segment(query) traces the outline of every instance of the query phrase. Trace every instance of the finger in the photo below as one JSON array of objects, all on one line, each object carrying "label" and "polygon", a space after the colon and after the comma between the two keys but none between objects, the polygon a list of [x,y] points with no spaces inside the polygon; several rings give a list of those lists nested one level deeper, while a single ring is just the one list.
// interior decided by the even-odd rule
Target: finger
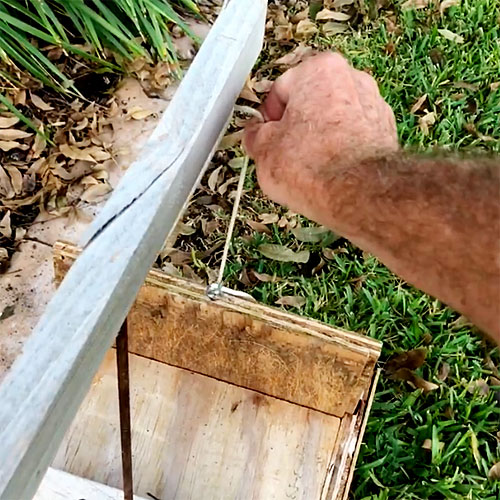
[{"label": "finger", "polygon": [[292,70],[288,70],[276,80],[272,86],[268,95],[265,100],[261,110],[264,117],[265,121],[279,121],[282,117],[286,108],[289,98],[291,89],[293,89],[293,77]]},{"label": "finger", "polygon": [[281,122],[272,121],[264,123],[255,121],[252,120],[245,128],[242,142],[246,153],[254,159],[264,158],[269,152],[271,148],[279,147],[279,123]]}]

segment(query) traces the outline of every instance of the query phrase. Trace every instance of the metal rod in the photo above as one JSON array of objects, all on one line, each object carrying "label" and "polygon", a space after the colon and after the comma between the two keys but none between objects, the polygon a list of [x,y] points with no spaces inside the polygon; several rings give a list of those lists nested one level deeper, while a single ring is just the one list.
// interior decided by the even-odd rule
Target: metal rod
[{"label": "metal rod", "polygon": [[122,466],[124,500],[133,500],[133,481],[132,458],[131,433],[130,399],[129,380],[128,341],[127,320],[125,320],[116,339],[118,386],[120,425],[121,440]]}]

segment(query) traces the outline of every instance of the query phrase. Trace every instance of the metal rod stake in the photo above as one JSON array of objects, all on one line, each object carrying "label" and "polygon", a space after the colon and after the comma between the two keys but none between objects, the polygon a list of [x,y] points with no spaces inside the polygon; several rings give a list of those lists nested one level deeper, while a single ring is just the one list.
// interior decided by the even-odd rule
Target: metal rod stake
[{"label": "metal rod stake", "polygon": [[133,481],[132,458],[131,433],[130,399],[129,380],[128,341],[127,320],[125,320],[116,339],[117,366],[118,380],[119,412],[120,418],[121,447],[122,455],[122,468],[123,482],[124,500],[133,500]]}]

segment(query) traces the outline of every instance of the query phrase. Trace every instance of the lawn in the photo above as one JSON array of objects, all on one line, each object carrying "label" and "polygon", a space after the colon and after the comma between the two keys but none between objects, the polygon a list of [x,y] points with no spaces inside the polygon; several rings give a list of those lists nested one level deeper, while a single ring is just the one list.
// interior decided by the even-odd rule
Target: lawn
[{"label": "lawn", "polygon": [[[352,499],[475,499],[492,500],[500,498],[500,483],[487,478],[490,467],[500,459],[500,377],[495,367],[499,364],[498,350],[486,344],[465,318],[397,278],[375,258],[350,245],[347,241],[321,230],[307,230],[314,224],[267,201],[257,188],[252,164],[247,178],[226,275],[226,284],[251,293],[260,303],[275,304],[281,297],[293,297],[291,311],[376,338],[384,342],[382,364],[397,353],[424,347],[428,357],[416,373],[439,387],[427,393],[382,374],[362,448],[352,491]],[[499,153],[500,149],[500,64],[499,25],[500,7],[496,0],[464,0],[440,13],[438,6],[415,10],[385,2],[386,9],[371,8],[351,19],[353,28],[341,34],[326,37],[320,29],[304,42],[316,48],[340,50],[357,68],[371,72],[379,83],[381,91],[395,111],[402,146],[420,151],[438,148]],[[230,209],[229,203],[241,163],[241,151],[235,146],[217,154],[188,212],[182,234],[169,261],[183,267],[185,275],[214,279]],[[276,43],[268,31],[266,46],[256,67],[256,79],[274,79],[283,69],[269,63],[281,51],[292,51],[297,44],[296,40]],[[263,243],[280,245],[295,251],[309,250],[307,263],[280,262],[265,257],[259,247]],[[284,11],[290,19],[301,7],[299,1]]]}]

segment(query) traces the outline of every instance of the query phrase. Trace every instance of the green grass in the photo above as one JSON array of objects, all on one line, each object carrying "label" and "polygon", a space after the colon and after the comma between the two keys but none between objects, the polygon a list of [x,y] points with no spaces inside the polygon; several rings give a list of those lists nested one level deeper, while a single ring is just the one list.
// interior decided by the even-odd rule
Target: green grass
[{"label": "green grass", "polygon": [[[402,282],[375,259],[341,239],[330,245],[337,253],[319,272],[313,273],[322,255],[322,244],[300,243],[291,233],[272,225],[272,235],[256,234],[240,223],[226,274],[228,285],[249,291],[260,301],[271,304],[284,295],[299,295],[307,299],[305,306],[291,311],[335,325],[367,334],[384,342],[382,361],[399,352],[423,346],[429,350],[427,360],[419,372],[423,377],[440,385],[439,389],[427,394],[382,375],[366,432],[352,491],[355,500],[464,499],[496,500],[500,498],[500,483],[487,480],[488,468],[500,459],[499,429],[500,415],[498,388],[491,388],[486,396],[470,390],[472,382],[492,376],[492,371],[485,361],[489,355],[498,367],[498,351],[485,344],[471,325],[438,301]],[[500,8],[497,0],[463,0],[461,6],[449,9],[442,18],[428,11],[396,11],[401,34],[388,33],[382,18],[368,23],[352,34],[328,39],[317,37],[314,44],[339,49],[359,68],[370,70],[379,82],[381,91],[395,111],[400,139],[405,147],[421,150],[439,148],[500,152],[500,90],[493,91],[489,86],[500,79]],[[280,263],[263,258],[257,248],[262,242],[282,244],[296,250],[308,248],[312,259],[306,264]],[[287,212],[255,195],[255,176],[250,172],[246,187],[248,191],[242,202],[242,215],[255,219],[255,213],[278,211],[282,215]],[[436,112],[437,120],[426,136],[418,127],[418,118],[408,110],[423,93],[428,95],[427,110]],[[240,281],[242,269],[275,275],[280,281],[244,286]],[[443,38],[436,30],[446,28],[464,37],[464,44],[458,44]],[[450,364],[450,375],[443,383],[436,378],[443,362]],[[431,451],[421,448],[426,438],[431,440]],[[472,133],[464,125],[472,123],[478,133]],[[463,89],[459,82],[466,82],[475,86]],[[493,138],[485,141],[479,134]]]},{"label": "green grass", "polygon": [[[176,54],[171,35],[171,27],[176,25],[193,37],[192,33],[173,6],[173,2],[166,0],[77,0],[46,0],[40,1],[0,0],[0,59],[4,62],[6,70],[1,72],[1,76],[13,82],[16,74],[12,64],[28,72],[44,84],[63,92],[76,89],[70,75],[53,63],[43,48],[47,46],[60,47],[70,54],[98,64],[102,69],[117,70],[127,61],[139,57],[169,61],[173,66],[173,71],[178,71]],[[175,4],[183,6],[193,13],[200,13],[194,0],[178,0]],[[88,48],[82,48],[81,43],[86,44]]]}]

